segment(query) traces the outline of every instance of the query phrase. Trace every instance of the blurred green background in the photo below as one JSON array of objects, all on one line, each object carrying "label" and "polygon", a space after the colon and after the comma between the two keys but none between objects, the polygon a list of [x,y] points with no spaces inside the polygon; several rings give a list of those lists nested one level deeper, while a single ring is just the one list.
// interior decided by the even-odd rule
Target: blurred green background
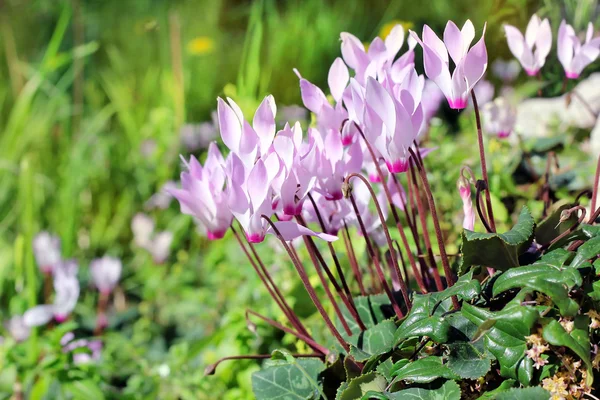
[{"label": "blurred green background", "polygon": [[[147,210],[146,203],[168,180],[177,180],[180,170],[179,154],[189,155],[180,138],[182,126],[210,120],[218,96],[231,96],[249,113],[266,94],[273,93],[279,106],[301,104],[295,68],[313,82],[325,88],[328,67],[339,54],[339,32],[348,31],[367,42],[396,23],[419,30],[424,22],[440,32],[449,18],[461,24],[468,16],[479,30],[487,20],[489,59],[510,57],[502,32],[502,22],[523,28],[534,11],[551,18],[554,28],[565,14],[579,29],[585,25],[597,1],[465,0],[284,1],[182,0],[105,0],[5,0],[0,2],[0,306],[4,321],[41,301],[41,283],[30,245],[34,234],[45,229],[61,237],[64,256],[79,259],[83,292],[74,317],[78,334],[92,335],[96,296],[87,286],[89,260],[107,253],[123,258],[124,272],[114,303],[101,363],[84,373],[91,392],[117,398],[251,398],[249,374],[258,366],[256,362],[225,363],[213,377],[203,377],[203,367],[221,356],[269,352],[274,342],[290,340],[268,328],[260,328],[258,337],[247,331],[243,308],[248,305],[269,316],[279,316],[250,268],[238,268],[245,263],[231,239],[209,244],[196,232],[191,218],[181,215],[175,202],[166,210]],[[6,347],[0,353],[0,392],[10,397],[17,379],[27,393],[60,397],[66,380],[41,361],[46,359],[55,337],[41,329],[33,345]],[[156,265],[148,254],[132,245],[131,218],[144,209],[156,220],[158,228],[175,233],[170,256],[163,265]],[[283,282],[294,282],[292,271],[282,267],[277,276]],[[300,288],[288,283],[283,289],[302,295]],[[441,206],[451,209],[458,198]],[[448,180],[455,183],[459,167]]]}]

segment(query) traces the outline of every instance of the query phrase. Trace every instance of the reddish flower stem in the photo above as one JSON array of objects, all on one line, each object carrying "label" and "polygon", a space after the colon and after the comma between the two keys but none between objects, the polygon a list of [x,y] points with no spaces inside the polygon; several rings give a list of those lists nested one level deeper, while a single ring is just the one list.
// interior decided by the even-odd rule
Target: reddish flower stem
[{"label": "reddish flower stem", "polygon": [[273,320],[258,313],[248,309],[246,312],[246,318],[249,322],[249,314],[253,315],[266,322],[270,325],[294,336],[308,344],[312,348],[317,351],[325,355],[329,354],[329,350],[312,339],[312,338],[291,329]]},{"label": "reddish flower stem", "polygon": [[[422,163],[418,163],[417,166],[422,181],[429,205],[430,212],[431,212],[441,257],[443,267],[446,277],[446,281],[448,282],[448,286],[453,286],[455,282],[449,263],[448,257],[446,252],[444,238],[440,225],[434,200],[429,183],[426,172]],[[460,305],[455,295],[452,298],[453,305],[455,309],[460,309]],[[409,151],[415,160],[419,159],[412,148],[409,148]]]},{"label": "reddish flower stem", "polygon": [[370,242],[369,237],[352,193],[347,193],[350,199],[358,221],[362,233],[366,243],[368,253],[374,263],[378,278],[391,303],[394,310],[398,318],[403,318],[404,315],[397,302],[387,282],[380,265],[376,254]]},{"label": "reddish flower stem", "polygon": [[[341,288],[322,257],[312,239],[307,236],[302,236],[303,240],[307,249],[312,262],[318,275],[325,292],[331,303],[337,316],[348,336],[352,335],[350,328],[329,287],[327,280],[323,274],[324,269],[326,272],[327,276],[351,313],[353,310]],[[298,223],[303,226],[307,226],[301,216],[296,216]]]},{"label": "reddish flower stem", "polygon": [[[354,123],[357,129],[364,141],[373,161],[379,176],[382,182],[382,186],[390,207],[397,228],[399,232],[409,260],[413,273],[421,291],[423,291],[424,286],[422,277],[416,267],[416,263],[405,234],[390,193],[380,166],[374,151],[361,128],[355,123]],[[369,188],[372,194],[373,199],[377,204],[377,200],[372,189],[367,180],[363,178],[363,182],[365,182]],[[398,268],[397,263],[397,259],[394,254],[394,266]],[[386,230],[387,229],[384,218],[382,220],[382,224]],[[390,246],[390,251],[394,253],[394,248]],[[389,232],[387,234],[389,237]]]},{"label": "reddish flower stem", "polygon": [[315,306],[321,315],[328,328],[339,343],[346,352],[349,352],[349,347],[334,325],[332,321],[326,312],[315,291],[311,284],[305,269],[295,253],[292,251],[276,226],[266,215],[260,216],[267,222],[280,241],[291,258],[292,262],[298,273],[303,284]]},{"label": "reddish flower stem", "polygon": [[[219,364],[225,361],[234,360],[252,360],[269,359],[273,356],[270,354],[262,354],[258,355],[252,355],[232,356],[224,357],[218,360],[217,362],[206,367],[204,374],[207,375],[214,375],[215,371]],[[296,358],[323,358],[323,355],[319,353],[314,353],[310,354],[290,354]]]},{"label": "reddish flower stem", "polygon": [[474,90],[471,90],[471,95],[476,119],[477,133],[479,149],[481,164],[482,176],[487,186],[487,189],[485,193],[486,201],[486,206],[488,214],[490,226],[493,232],[496,232],[496,228],[495,223],[492,206],[489,181],[487,170],[487,167],[483,140],[483,136],[480,117],[479,109]]},{"label": "reddish flower stem", "polygon": [[[295,329],[305,335],[310,336],[297,316],[287,302],[282,294],[274,283],[267,270],[259,259],[260,263],[260,269],[259,267],[246,248],[237,230],[232,225],[231,229],[239,244],[242,250],[248,259],[270,295]],[[255,251],[253,247],[249,246],[253,252]]]}]

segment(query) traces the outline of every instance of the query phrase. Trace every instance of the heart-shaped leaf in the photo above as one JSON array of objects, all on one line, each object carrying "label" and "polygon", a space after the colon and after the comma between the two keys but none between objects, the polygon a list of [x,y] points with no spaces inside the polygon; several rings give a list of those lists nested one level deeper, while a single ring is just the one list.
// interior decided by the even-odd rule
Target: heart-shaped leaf
[{"label": "heart-shaped leaf", "polygon": [[464,273],[472,266],[489,266],[502,271],[519,266],[518,256],[529,246],[533,237],[534,221],[528,208],[524,206],[516,224],[510,231],[502,234],[492,233],[481,233],[468,230],[464,230],[462,236],[462,252],[463,256],[461,260],[460,273]]},{"label": "heart-shaped leaf", "polygon": [[427,357],[408,363],[401,363],[401,368],[392,368],[391,375],[395,377],[393,382],[404,381],[419,383],[429,383],[438,378],[455,379],[460,377],[447,366],[442,364],[442,357],[427,356]]},{"label": "heart-shaped leaf", "polygon": [[306,358],[304,359],[294,359],[292,363],[288,360],[275,360],[271,361],[271,365],[263,368],[252,375],[252,390],[257,399],[265,400],[282,398],[304,400],[308,398],[318,398],[321,394],[321,389],[317,381],[319,373],[324,370],[325,364],[319,359]]},{"label": "heart-shaped leaf", "polygon": [[383,354],[391,350],[394,344],[394,334],[397,328],[395,323],[391,320],[386,320],[370,328],[358,335],[351,336],[351,348],[350,355],[357,361],[362,362],[367,360],[373,356]]}]

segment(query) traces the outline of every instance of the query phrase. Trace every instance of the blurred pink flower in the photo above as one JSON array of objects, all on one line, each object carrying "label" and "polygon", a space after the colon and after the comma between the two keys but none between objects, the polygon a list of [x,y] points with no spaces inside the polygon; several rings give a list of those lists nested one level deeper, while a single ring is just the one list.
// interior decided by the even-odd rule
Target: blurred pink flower
[{"label": "blurred pink flower", "polygon": [[596,60],[600,54],[600,37],[593,38],[594,33],[594,29],[591,21],[588,25],[584,43],[582,44],[572,26],[568,24],[563,20],[559,28],[557,46],[558,44],[558,57],[565,71],[566,77],[570,79],[577,79],[580,75],[584,68]]},{"label": "blurred pink flower", "polygon": [[504,28],[509,48],[512,53],[519,61],[529,76],[535,76],[543,66],[552,46],[552,33],[549,21],[548,19],[541,20],[538,16],[534,14],[529,21],[524,37],[518,29],[510,25],[505,25]]},{"label": "blurred pink flower", "polygon": [[41,271],[46,274],[52,273],[54,269],[61,261],[60,239],[56,236],[54,236],[44,231],[37,234],[33,240],[33,250],[36,261]]}]

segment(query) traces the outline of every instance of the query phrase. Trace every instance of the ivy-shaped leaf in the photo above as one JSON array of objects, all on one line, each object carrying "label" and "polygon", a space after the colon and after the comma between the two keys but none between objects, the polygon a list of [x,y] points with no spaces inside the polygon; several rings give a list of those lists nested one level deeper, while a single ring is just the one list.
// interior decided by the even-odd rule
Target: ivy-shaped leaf
[{"label": "ivy-shaped leaf", "polygon": [[392,369],[391,374],[394,378],[393,382],[406,381],[417,383],[429,383],[439,378],[456,379],[460,378],[448,366],[443,365],[441,357],[428,356],[409,363],[400,363],[401,368],[396,368],[396,364]]},{"label": "ivy-shaped leaf", "polygon": [[[353,298],[358,313],[362,321],[367,328],[372,327],[389,318],[393,315],[393,310],[389,316],[386,312],[387,309],[391,310],[389,299],[385,294],[377,294],[379,295],[363,296],[358,296]],[[353,335],[357,334],[362,331],[346,307],[343,307],[341,310]],[[336,318],[335,323],[344,338],[350,341],[348,336],[345,333],[338,318]]]},{"label": "ivy-shaped leaf", "polygon": [[[552,320],[544,326],[542,335],[545,340],[552,345],[557,346],[563,346],[567,347],[580,357],[585,364],[588,371],[592,371],[593,368],[590,357],[590,346],[588,330],[589,319],[583,315],[575,319],[575,326],[570,335],[557,320]],[[594,378],[592,373],[588,373],[586,383],[591,386]]]},{"label": "ivy-shaped leaf", "polygon": [[573,226],[578,220],[576,213],[572,213],[567,220],[561,221],[562,211],[572,208],[575,204],[563,204],[551,213],[548,217],[538,224],[535,230],[535,238],[537,243],[543,245],[549,244],[553,240],[561,234],[565,232]]},{"label": "ivy-shaped leaf", "polygon": [[293,400],[293,399],[304,400],[308,398],[318,398],[321,394],[321,389],[317,382],[319,373],[324,370],[325,366],[321,360],[316,358],[314,359],[307,358],[305,359],[297,359],[292,362],[285,360],[277,360],[271,361],[271,365],[263,368],[252,375],[252,389],[254,394],[257,399],[262,400],[279,399],[283,398]]},{"label": "ivy-shaped leaf", "polygon": [[526,287],[530,283],[537,280],[543,281],[560,285],[566,285],[569,289],[582,284],[582,278],[580,274],[576,269],[568,268],[560,269],[548,264],[534,263],[536,264],[511,269],[503,273],[495,281],[493,285],[493,296],[497,296],[504,291],[514,288],[521,288]]},{"label": "ivy-shaped leaf", "polygon": [[471,342],[461,342],[448,345],[450,352],[447,365],[455,374],[465,379],[476,379],[485,375],[491,368],[491,358],[485,353],[480,352]]},{"label": "ivy-shaped leaf", "polygon": [[496,399],[499,394],[507,391],[514,388],[516,381],[512,379],[507,379],[502,381],[498,387],[492,390],[488,390],[483,393],[477,400],[492,400]]},{"label": "ivy-shaped leaf", "polygon": [[511,389],[507,391],[501,393],[495,398],[498,400],[546,400],[550,399],[550,393],[542,388],[543,387],[537,387],[519,388]]},{"label": "ivy-shaped leaf", "polygon": [[411,337],[427,336],[437,343],[444,343],[448,338],[449,325],[441,315],[448,310],[451,305],[450,299],[441,302],[437,308],[433,309],[438,303],[437,299],[439,294],[435,293],[436,294],[414,295],[412,308],[395,333],[394,339],[396,344],[405,339]]},{"label": "ivy-shaped leaf", "polygon": [[377,373],[371,372],[372,373],[365,374],[352,380],[339,390],[336,400],[360,400],[367,392],[383,393],[387,385],[387,382],[385,378]]},{"label": "ivy-shaped leaf", "polygon": [[510,231],[502,234],[492,233],[481,233],[468,230],[464,230],[462,236],[462,253],[463,255],[459,269],[460,274],[464,273],[472,266],[489,266],[502,271],[519,266],[519,262],[518,257],[529,245],[533,237],[534,221],[528,208],[524,206],[516,224]]},{"label": "ivy-shaped leaf", "polygon": [[600,254],[600,236],[597,236],[590,239],[583,244],[579,247],[575,256],[570,266],[574,268],[579,268],[585,264],[588,260]]},{"label": "ivy-shaped leaf", "polygon": [[416,400],[461,400],[461,391],[459,386],[456,382],[449,380],[440,387],[436,389],[412,388],[407,389],[392,393],[387,394],[389,400],[403,400],[407,399]]},{"label": "ivy-shaped leaf", "polygon": [[385,320],[361,333],[350,338],[351,348],[350,354],[356,361],[363,362],[370,358],[390,351],[394,344],[394,333],[396,330],[396,324],[391,320]]},{"label": "ivy-shaped leaf", "polygon": [[[521,306],[517,303],[510,303],[502,311],[493,312],[464,303],[462,309],[463,315],[477,326],[490,325],[482,336],[486,350],[496,357],[500,365],[500,372],[503,377],[517,379],[524,384],[529,384],[533,371],[533,365],[530,359],[524,357],[527,349],[525,336],[529,335],[532,327],[538,319],[538,312],[532,308]],[[487,324],[491,320],[496,321],[492,324]]]}]

